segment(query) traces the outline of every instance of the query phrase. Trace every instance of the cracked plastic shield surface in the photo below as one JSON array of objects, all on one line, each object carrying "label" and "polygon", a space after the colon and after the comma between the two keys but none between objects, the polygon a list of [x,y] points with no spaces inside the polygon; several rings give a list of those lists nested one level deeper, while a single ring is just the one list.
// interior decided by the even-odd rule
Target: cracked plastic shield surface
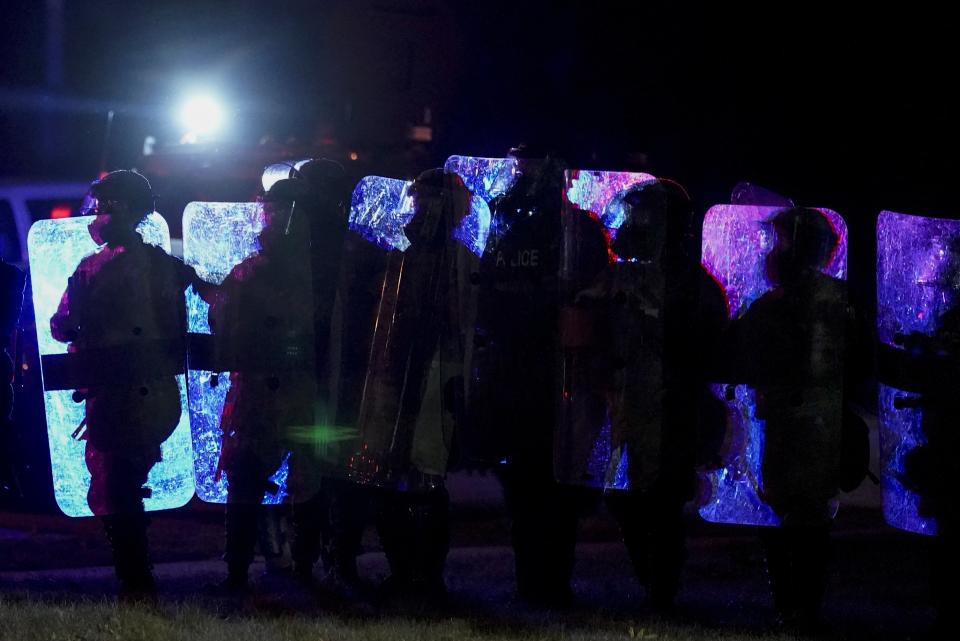
[{"label": "cracked plastic shield surface", "polygon": [[231,476],[244,475],[243,487],[248,487],[247,476],[264,486],[263,503],[280,503],[298,489],[305,492],[317,482],[309,478],[315,471],[307,451],[326,433],[328,426],[315,424],[314,403],[316,399],[312,296],[309,254],[309,237],[290,211],[282,206],[271,208],[260,203],[193,203],[184,212],[184,258],[210,286],[205,292],[192,292],[187,302],[190,339],[189,384],[198,497],[208,502],[226,502],[231,494]]},{"label": "cracked plastic shield surface", "polygon": [[[650,174],[578,170],[566,170],[562,217],[561,298],[561,367],[562,385],[558,423],[554,445],[554,471],[560,482],[610,489],[646,488],[649,478],[640,478],[642,468],[647,477],[655,476],[661,414],[663,333],[661,326],[664,281],[658,261],[617,256],[611,247],[629,212],[623,197],[637,186],[655,179]],[[657,236],[654,230],[665,230],[665,220],[654,217],[637,224],[650,236]]]},{"label": "cracked plastic shield surface", "polygon": [[960,368],[957,363],[960,356],[960,221],[922,217],[883,211],[877,222],[877,301],[878,305],[880,456],[884,517],[891,526],[911,532],[932,535],[938,533],[938,520],[946,515],[943,510],[953,502],[949,461],[956,453],[955,423],[958,409],[954,387]]},{"label": "cracked plastic shield surface", "polygon": [[[62,512],[73,517],[108,513],[112,510],[97,487],[102,470],[110,461],[109,447],[122,447],[125,455],[135,456],[136,448],[160,448],[160,461],[150,467],[145,486],[150,492],[143,502],[147,511],[175,508],[186,504],[194,493],[189,417],[184,370],[176,351],[182,337],[175,336],[178,313],[176,308],[153,304],[161,294],[154,285],[158,276],[147,268],[141,252],[116,252],[95,241],[94,215],[36,222],[30,229],[28,243],[38,345],[44,381],[44,401],[55,498]],[[169,231],[164,219],[154,212],[137,229],[146,244],[170,251]],[[109,435],[113,423],[126,417],[132,423],[122,428],[141,438],[122,444]],[[112,408],[113,422],[89,414],[97,405]],[[150,256],[160,264],[169,264],[155,253]],[[182,297],[182,292],[166,291],[162,294]],[[142,458],[148,465],[153,455],[145,453]],[[144,412],[153,413],[157,425]],[[89,331],[96,319],[98,330]]]},{"label": "cracked plastic shield surface", "polygon": [[[780,517],[764,497],[768,495],[763,473],[768,447],[763,405],[758,412],[758,389],[743,383],[716,381],[710,390],[727,411],[726,434],[719,469],[708,472],[701,480],[700,513],[707,521],[772,526],[780,524]],[[774,287],[765,269],[765,260],[777,243],[769,222],[782,208],[765,206],[721,205],[712,208],[705,217],[702,238],[702,265],[725,297],[728,316],[734,323],[746,316],[755,302]],[[793,413],[781,409],[786,401],[779,400],[780,388],[764,391],[768,416],[775,416],[782,431],[789,431],[791,425],[817,420],[818,404],[833,416],[839,406],[839,388],[834,395],[804,388],[803,409],[813,412],[806,420],[799,410]],[[821,208],[821,213],[832,228],[836,243],[821,272],[832,280],[846,279],[846,225],[837,213]],[[747,353],[727,355],[728,365],[736,369],[757,356]],[[824,330],[832,335],[843,330],[832,326]],[[780,469],[773,460],[769,469]],[[826,280],[827,286],[834,287],[833,281]]]}]

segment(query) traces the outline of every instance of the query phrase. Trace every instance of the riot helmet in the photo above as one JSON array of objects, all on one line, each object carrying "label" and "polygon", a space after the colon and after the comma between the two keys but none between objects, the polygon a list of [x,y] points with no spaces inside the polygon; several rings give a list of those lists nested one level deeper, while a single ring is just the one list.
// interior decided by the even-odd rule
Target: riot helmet
[{"label": "riot helmet", "polygon": [[132,238],[138,225],[154,208],[154,196],[149,181],[141,174],[133,170],[116,170],[91,183],[88,197],[83,209],[83,213],[98,216],[90,228],[91,234],[98,243],[103,242],[112,245],[121,245]]},{"label": "riot helmet", "polygon": [[837,232],[824,214],[816,209],[797,207],[783,210],[775,214],[768,222],[769,228],[773,234],[773,247],[767,255],[765,266],[767,276],[771,283],[780,284],[788,284],[814,271],[821,271],[830,261],[839,244],[839,237]]}]

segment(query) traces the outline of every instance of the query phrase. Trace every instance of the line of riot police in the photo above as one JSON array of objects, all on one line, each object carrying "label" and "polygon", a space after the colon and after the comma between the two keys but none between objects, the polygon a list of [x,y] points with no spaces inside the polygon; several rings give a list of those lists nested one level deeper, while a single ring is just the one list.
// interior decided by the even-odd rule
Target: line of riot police
[{"label": "line of riot police", "polygon": [[[102,516],[124,593],[141,594],[154,590],[146,539],[146,511],[180,506],[193,495],[226,505],[226,591],[246,591],[263,505],[292,503],[294,572],[308,584],[321,557],[329,586],[352,595],[360,588],[356,564],[363,529],[374,516],[391,572],[380,593],[442,600],[449,542],[447,472],[464,466],[496,470],[511,520],[518,594],[531,603],[558,607],[569,603],[578,518],[602,498],[618,522],[634,568],[656,609],[671,610],[679,592],[685,549],[685,506],[693,500],[707,520],[760,526],[775,605],[784,622],[805,627],[816,623],[826,578],[830,527],[839,490],[853,490],[867,474],[866,428],[845,399],[862,339],[846,295],[846,226],[831,210],[795,207],[749,190],[698,218],[682,186],[647,174],[569,169],[556,159],[521,146],[500,160],[458,156],[410,181],[368,176],[350,190],[341,166],[322,159],[274,165],[264,173],[264,195],[255,203],[191,203],[184,215],[184,263],[162,251],[170,237],[153,210],[150,185],[135,172],[113,172],[91,185],[92,218],[45,221],[30,230],[31,267],[56,497],[64,513]],[[953,461],[949,428],[957,359],[954,329],[958,225],[944,221],[932,232],[917,218],[886,213],[881,225],[880,318],[884,488],[888,520],[907,530],[940,529],[940,567],[955,568],[953,511],[944,485]]]}]

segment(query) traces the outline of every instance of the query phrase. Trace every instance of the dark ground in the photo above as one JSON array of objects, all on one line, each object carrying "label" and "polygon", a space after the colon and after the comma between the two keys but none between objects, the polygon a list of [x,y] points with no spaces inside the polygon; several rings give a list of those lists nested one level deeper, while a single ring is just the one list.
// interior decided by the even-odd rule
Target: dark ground
[{"label": "dark ground", "polygon": [[[914,638],[925,631],[932,619],[927,584],[927,556],[930,540],[887,528],[875,503],[875,489],[865,486],[842,506],[833,535],[834,556],[824,616],[833,638],[895,639]],[[108,550],[97,520],[7,513],[0,514],[0,591],[28,598],[79,600],[112,596],[115,589]],[[680,621],[762,634],[774,625],[756,532],[749,528],[708,524],[690,515],[690,552],[677,616]],[[446,568],[452,608],[460,613],[496,619],[529,617],[532,613],[514,602],[513,571],[508,527],[495,481],[489,477],[452,477],[453,516],[452,551]],[[218,556],[222,547],[222,507],[195,502],[180,510],[155,514],[150,534],[163,600],[193,601],[202,587],[223,577],[224,567]],[[612,519],[602,511],[583,518],[575,577],[576,613],[600,610],[628,620],[649,615]],[[309,611],[318,607],[316,599],[291,593],[291,584],[262,574],[262,565],[252,571],[258,578],[253,607],[274,610]],[[360,563],[362,576],[373,585],[387,574],[386,564],[371,528]],[[364,613],[370,606],[351,606]]]}]

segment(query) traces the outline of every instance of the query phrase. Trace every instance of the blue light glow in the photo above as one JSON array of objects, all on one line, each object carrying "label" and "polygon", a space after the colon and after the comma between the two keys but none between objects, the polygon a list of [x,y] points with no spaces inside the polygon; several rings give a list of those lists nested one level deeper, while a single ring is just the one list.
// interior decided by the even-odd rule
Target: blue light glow
[{"label": "blue light glow", "polygon": [[[40,357],[68,353],[68,345],[53,339],[50,322],[67,287],[68,280],[83,259],[99,249],[88,229],[95,216],[84,216],[52,220],[40,220],[33,224],[27,236],[38,346]],[[86,441],[73,439],[73,434],[85,417],[85,402],[73,402],[73,390],[53,390],[43,392],[55,498],[59,507],[68,517],[92,516],[87,497],[91,477],[84,458]],[[146,510],[151,511],[180,507],[188,502],[194,493],[193,463],[185,378],[182,374],[176,378],[180,387],[181,407],[180,421],[172,434],[162,445],[162,460],[151,469],[147,485],[153,492],[144,502]],[[163,218],[155,213],[147,217],[138,230],[146,242],[170,251],[169,231]]]},{"label": "blue light glow", "polygon": [[353,191],[349,219],[349,229],[387,250],[393,249],[404,250],[411,244],[402,230],[414,215],[413,197],[407,192],[413,182],[376,176],[369,176],[360,180]]},{"label": "blue light glow", "polygon": [[513,158],[485,158],[462,156],[450,156],[444,166],[444,170],[460,177],[471,194],[470,214],[453,235],[478,256],[482,255],[491,231],[491,215],[489,204],[492,200],[506,193],[515,183],[519,176],[517,160]]},{"label": "blue light glow", "polygon": [[444,170],[455,174],[461,177],[469,191],[488,203],[492,200],[508,192],[519,177],[518,161],[514,158],[485,158],[454,155],[448,158],[444,165]]},{"label": "blue light glow", "polygon": [[489,235],[491,220],[491,214],[488,203],[475,195],[471,195],[470,202],[470,212],[453,232],[452,236],[477,256],[482,256]]}]

